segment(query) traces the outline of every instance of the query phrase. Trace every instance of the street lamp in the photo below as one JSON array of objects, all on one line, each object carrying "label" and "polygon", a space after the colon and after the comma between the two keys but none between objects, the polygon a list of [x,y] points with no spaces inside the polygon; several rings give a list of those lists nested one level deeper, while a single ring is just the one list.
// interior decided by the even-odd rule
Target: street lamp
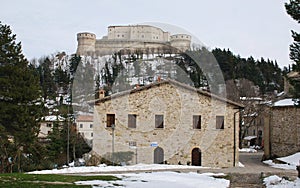
[{"label": "street lamp", "polygon": [[115,124],[113,124],[111,125],[112,131],[112,163],[114,167],[114,136]]}]

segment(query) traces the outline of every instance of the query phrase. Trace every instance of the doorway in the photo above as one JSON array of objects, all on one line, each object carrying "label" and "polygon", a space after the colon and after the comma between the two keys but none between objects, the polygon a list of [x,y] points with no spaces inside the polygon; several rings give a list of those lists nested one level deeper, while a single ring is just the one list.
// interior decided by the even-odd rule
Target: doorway
[{"label": "doorway", "polygon": [[192,151],[192,165],[197,166],[201,166],[201,150],[198,148],[194,148]]},{"label": "doorway", "polygon": [[163,164],[164,160],[164,152],[162,148],[160,147],[156,147],[154,151],[154,163],[157,164]]}]

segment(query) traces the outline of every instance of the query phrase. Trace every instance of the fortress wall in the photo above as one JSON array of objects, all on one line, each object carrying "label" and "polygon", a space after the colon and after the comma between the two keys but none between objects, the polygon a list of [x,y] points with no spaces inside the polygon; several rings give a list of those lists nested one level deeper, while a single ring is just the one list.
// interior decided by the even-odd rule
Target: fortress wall
[{"label": "fortress wall", "polygon": [[137,50],[142,50],[146,53],[154,53],[173,52],[184,51],[190,48],[191,36],[186,34],[178,34],[170,36],[170,32],[165,32],[161,29],[156,27],[145,25],[136,25],[132,26],[108,26],[108,35],[96,40],[96,35],[92,33],[85,32],[77,34],[78,47],[77,48],[77,54],[82,55],[91,54],[95,53],[101,55],[106,55],[111,54],[118,51],[126,49],[133,52]]},{"label": "fortress wall", "polygon": [[169,41],[168,32],[163,31],[159,28],[151,26],[143,25],[137,25],[135,26],[110,26],[108,29],[108,40],[127,40],[146,41],[158,41],[160,42],[165,41]]},{"label": "fortress wall", "polygon": [[142,50],[145,54],[147,53],[152,54],[150,53],[155,53],[172,52],[176,50],[174,49],[170,49],[172,48],[168,43],[150,42],[129,41],[108,41],[97,40],[95,49],[96,53],[96,54],[103,55],[111,54],[115,52],[117,52],[121,50],[128,52],[134,52],[137,50]]}]

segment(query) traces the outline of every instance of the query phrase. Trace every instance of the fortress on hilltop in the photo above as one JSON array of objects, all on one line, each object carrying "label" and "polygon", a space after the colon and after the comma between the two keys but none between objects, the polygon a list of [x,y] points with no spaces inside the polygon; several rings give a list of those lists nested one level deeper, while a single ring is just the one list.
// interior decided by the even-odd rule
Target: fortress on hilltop
[{"label": "fortress on hilltop", "polygon": [[108,26],[108,34],[101,39],[97,39],[95,34],[87,32],[82,32],[77,34],[77,38],[78,44],[76,53],[79,55],[109,55],[116,52],[121,51],[124,53],[131,53],[139,50],[145,53],[174,53],[190,49],[191,40],[191,36],[187,34],[176,34],[172,35],[168,32],[164,31],[160,28],[148,25],[130,25],[126,26]]}]

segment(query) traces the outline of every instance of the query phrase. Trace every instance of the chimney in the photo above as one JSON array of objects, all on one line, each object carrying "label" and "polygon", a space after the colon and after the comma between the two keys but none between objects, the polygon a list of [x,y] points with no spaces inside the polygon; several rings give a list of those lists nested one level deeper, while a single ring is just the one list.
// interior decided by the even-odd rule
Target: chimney
[{"label": "chimney", "polygon": [[158,75],[157,81],[160,82],[161,81],[161,77],[159,76]]},{"label": "chimney", "polygon": [[104,89],[100,89],[99,92],[99,99],[101,99],[105,97],[105,90]]}]

